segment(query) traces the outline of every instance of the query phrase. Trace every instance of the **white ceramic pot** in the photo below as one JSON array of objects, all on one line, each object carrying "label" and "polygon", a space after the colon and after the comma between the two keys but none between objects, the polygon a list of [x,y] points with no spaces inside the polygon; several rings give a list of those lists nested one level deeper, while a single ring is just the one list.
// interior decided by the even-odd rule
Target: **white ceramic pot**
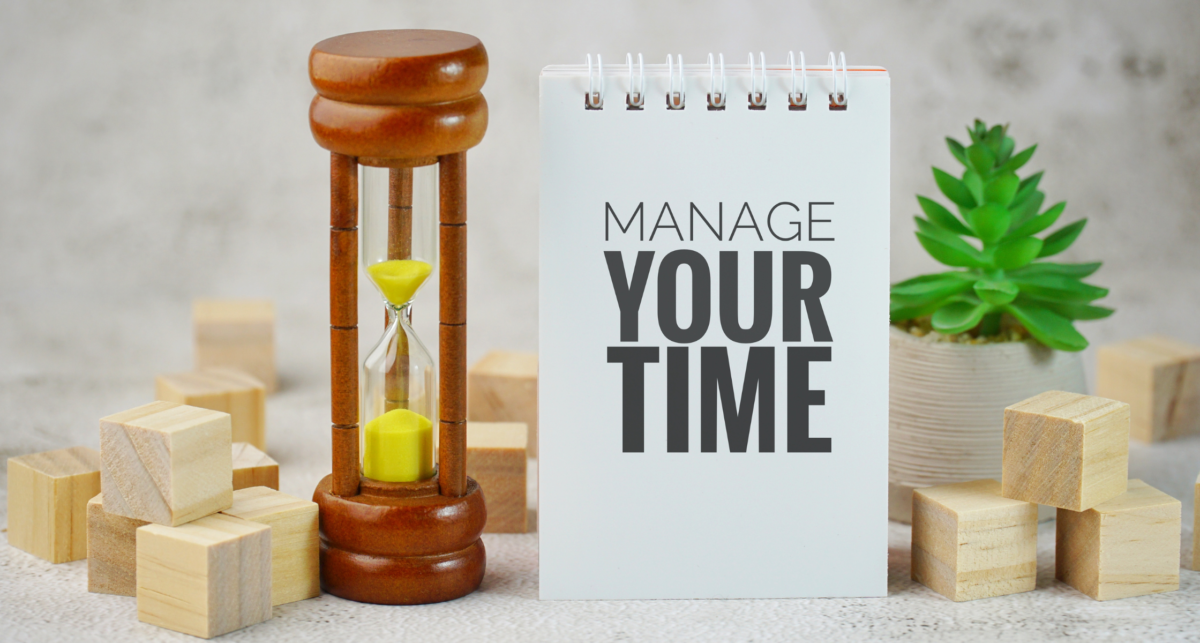
[{"label": "white ceramic pot", "polygon": [[932,337],[920,338],[892,326],[890,339],[889,482],[889,518],[910,523],[912,489],[985,478],[1001,480],[1002,462],[1003,408],[1050,389],[1086,393],[1086,386],[1080,354],[1053,350],[1032,341],[973,345],[937,341]]}]

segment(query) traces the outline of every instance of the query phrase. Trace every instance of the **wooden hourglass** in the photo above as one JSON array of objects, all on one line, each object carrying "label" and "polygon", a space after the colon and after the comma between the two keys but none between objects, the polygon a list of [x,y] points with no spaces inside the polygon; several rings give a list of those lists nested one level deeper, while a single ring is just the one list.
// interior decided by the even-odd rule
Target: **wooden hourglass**
[{"label": "wooden hourglass", "polygon": [[[487,53],[478,38],[448,31],[394,30],[348,34],[324,40],[313,48],[309,60],[310,78],[317,92],[310,109],[310,126],[317,143],[332,152],[330,276],[333,473],[320,482],[313,496],[320,507],[321,584],[325,591],[355,601],[388,604],[430,603],[458,598],[477,589],[485,571],[485,550],[480,538],[486,518],[483,493],[466,474],[466,150],[479,143],[487,127],[487,105],[480,91],[487,74]],[[358,355],[356,262],[359,244],[359,165],[364,174],[362,258],[367,271],[387,303],[388,325],[383,338],[364,363],[361,400]],[[408,323],[408,303],[437,263],[440,317],[438,372]],[[375,186],[387,191],[386,206],[372,207]],[[437,468],[432,467],[432,431],[437,428]]]}]

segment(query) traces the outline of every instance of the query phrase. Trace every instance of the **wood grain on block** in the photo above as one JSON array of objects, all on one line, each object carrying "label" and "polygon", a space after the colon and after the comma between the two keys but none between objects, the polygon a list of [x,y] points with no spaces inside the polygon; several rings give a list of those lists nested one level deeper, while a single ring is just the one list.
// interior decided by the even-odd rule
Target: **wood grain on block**
[{"label": "wood grain on block", "polygon": [[477,481],[484,493],[487,509],[486,533],[524,533],[528,531],[527,501],[527,427],[522,423],[469,422],[467,426],[467,475]]},{"label": "wood grain on block", "polygon": [[234,441],[232,445],[233,491],[251,487],[267,487],[277,490],[279,485],[279,467],[277,462],[253,445]]},{"label": "wood grain on block", "polygon": [[272,605],[278,605],[320,596],[318,507],[315,502],[297,498],[266,487],[259,486],[234,491],[233,506],[221,513],[269,526],[271,530],[272,565],[271,569]]},{"label": "wood grain on block", "polygon": [[67,562],[87,558],[87,502],[100,491],[100,453],[86,447],[72,447],[64,449],[9,458],[7,462],[7,499],[8,541],[12,546],[54,563]]},{"label": "wood grain on block", "polygon": [[1081,512],[1119,495],[1125,491],[1128,473],[1128,451],[1130,407],[1125,403],[1103,398],[1059,391],[1049,391],[1005,408],[1004,416],[1003,495],[1010,498]]},{"label": "wood grain on block", "polygon": [[271,301],[253,300],[194,300],[193,305],[193,319],[195,338],[195,368],[200,369],[215,367],[232,367],[248,372],[264,384],[267,394],[277,390],[275,369],[274,340],[274,307]]},{"label": "wood grain on block", "polygon": [[1035,589],[1036,577],[1037,504],[1001,497],[1001,484],[993,480],[978,480],[922,489],[913,491],[912,528],[912,578],[955,601],[964,601],[1029,591]]},{"label": "wood grain on block", "polygon": [[468,406],[469,420],[491,422],[524,422],[528,428],[527,448],[531,457],[537,457],[538,431],[538,404],[537,395],[538,359],[536,353],[524,353],[501,351],[492,351],[471,367],[468,373]]},{"label": "wood grain on block", "polygon": [[236,442],[247,442],[261,449],[266,449],[265,389],[261,381],[244,371],[228,368],[213,368],[195,372],[161,375],[156,378],[156,399],[229,413],[231,417],[232,439]]},{"label": "wood grain on block", "polygon": [[101,457],[101,479],[104,509],[110,513],[164,525],[176,526],[218,512],[232,504],[232,450],[230,417],[227,413],[160,401],[100,419]]},{"label": "wood grain on block", "polygon": [[1125,493],[1083,512],[1059,509],[1056,530],[1056,577],[1096,600],[1109,600],[1177,590],[1179,586],[1181,517],[1181,502],[1139,480],[1130,480]]},{"label": "wood grain on block", "polygon": [[1130,403],[1131,410],[1131,437],[1140,441],[1153,442],[1200,434],[1200,348],[1168,337],[1150,336],[1099,348],[1097,356],[1097,395]]},{"label": "wood grain on block", "polygon": [[143,622],[204,638],[212,638],[269,619],[271,615],[271,527],[225,514],[215,514],[178,527],[150,524],[136,531],[136,590],[138,619]]},{"label": "wood grain on block", "polygon": [[136,596],[136,530],[150,523],[108,513],[103,508],[101,494],[87,502],[87,532],[88,592]]}]

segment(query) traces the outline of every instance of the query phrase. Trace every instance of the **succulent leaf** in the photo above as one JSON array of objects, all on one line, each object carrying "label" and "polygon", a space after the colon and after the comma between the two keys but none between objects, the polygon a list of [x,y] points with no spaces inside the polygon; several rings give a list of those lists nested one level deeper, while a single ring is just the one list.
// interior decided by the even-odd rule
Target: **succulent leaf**
[{"label": "succulent leaf", "polygon": [[948,237],[938,236],[920,230],[917,234],[919,241],[929,254],[942,263],[949,266],[972,268],[986,268],[987,266],[978,250],[963,241],[957,236],[947,233]]},{"label": "succulent leaf", "polygon": [[988,203],[968,212],[967,220],[975,234],[979,238],[986,244],[994,243],[1008,231],[1011,220],[1011,214],[1002,205],[995,203]]},{"label": "succulent leaf", "polygon": [[976,173],[982,176],[987,176],[992,170],[996,161],[995,153],[987,146],[982,144],[975,144],[966,150],[969,163],[968,167],[974,169]]},{"label": "succulent leaf", "polygon": [[979,298],[985,302],[996,306],[1000,306],[1009,303],[1015,299],[1019,293],[1019,289],[1017,285],[1007,280],[994,281],[990,280],[982,280],[976,282],[973,286],[974,291]]},{"label": "succulent leaf", "polygon": [[1019,185],[1018,195],[1014,200],[1015,203],[1019,203],[1022,199],[1022,195],[1032,194],[1037,188],[1044,173],[1042,170],[1022,180]]},{"label": "succulent leaf", "polygon": [[1021,292],[1033,298],[1042,300],[1077,303],[1086,303],[1103,297],[1108,294],[1108,289],[1084,283],[1076,278],[1053,274],[1010,274],[1009,278],[1020,287]]},{"label": "succulent leaf", "polygon": [[1080,234],[1086,224],[1087,219],[1085,218],[1059,229],[1045,238],[1043,247],[1038,257],[1047,257],[1060,253],[1068,248]]},{"label": "succulent leaf", "polygon": [[1114,310],[1110,308],[1086,304],[1076,303],[1054,302],[1040,301],[1039,304],[1045,308],[1071,320],[1094,320],[1106,318],[1112,314]]},{"label": "succulent leaf", "polygon": [[955,139],[950,137],[945,138],[949,150],[956,159],[965,166],[969,166],[969,161],[967,157],[965,148],[960,142]]},{"label": "succulent leaf", "polygon": [[928,217],[930,221],[951,232],[962,235],[971,236],[975,236],[974,232],[969,228],[956,216],[944,207],[936,202],[923,196],[918,196],[917,199],[922,209]]},{"label": "succulent leaf", "polygon": [[1002,142],[997,157],[997,164],[1001,165],[1000,171],[1013,171],[1004,168],[1004,166],[1010,158],[1015,147],[1015,141],[1010,137],[1006,136]]},{"label": "succulent leaf", "polygon": [[1053,274],[1082,279],[1096,272],[1101,266],[1103,262],[1095,262],[1072,264],[1067,264],[1048,262],[1038,262],[1011,272],[1015,275],[1021,275],[1025,276],[1041,274]]},{"label": "succulent leaf", "polygon": [[1014,270],[1027,265],[1037,257],[1042,247],[1042,240],[1032,237],[1013,238],[1001,244],[995,248],[992,258],[994,265],[998,268],[1005,270]]},{"label": "succulent leaf", "polygon": [[960,300],[949,303],[932,314],[932,326],[940,332],[949,334],[965,332],[978,325],[986,313],[992,309],[991,305],[983,302],[972,302]]},{"label": "succulent leaf", "polygon": [[1057,220],[1066,207],[1066,202],[1060,202],[1052,207],[1044,213],[1029,220],[1020,225],[1010,233],[1011,237],[1029,236],[1043,231],[1053,225]]},{"label": "succulent leaf", "polygon": [[1002,206],[1008,206],[1013,200],[1017,192],[1019,185],[1019,181],[1014,174],[1003,174],[989,181],[984,190],[984,198],[986,202],[998,204]]},{"label": "succulent leaf", "polygon": [[982,177],[977,173],[969,169],[963,174],[962,183],[968,190],[973,200],[976,205],[981,205],[985,202],[983,189],[984,185]]},{"label": "succulent leaf", "polygon": [[1014,172],[1024,166],[1031,158],[1036,151],[1037,145],[1035,144],[1006,160],[1000,168],[999,172]]},{"label": "succulent leaf", "polygon": [[907,307],[922,306],[940,301],[967,291],[972,288],[973,280],[970,276],[957,272],[950,272],[924,276],[930,278],[921,280],[912,280],[893,286],[891,290],[892,300]]},{"label": "succulent leaf", "polygon": [[933,168],[933,172],[937,185],[944,195],[957,205],[966,208],[972,208],[976,206],[976,201],[971,192],[962,181],[947,173],[937,168]]},{"label": "succulent leaf", "polygon": [[1013,216],[1013,225],[1018,226],[1024,223],[1037,214],[1044,201],[1045,196],[1041,191],[1034,190],[1033,193],[1018,204],[1015,197],[1014,202],[1009,205],[1009,209]]},{"label": "succulent leaf", "polygon": [[1014,302],[1004,306],[1006,311],[1013,315],[1037,340],[1051,348],[1067,351],[1080,351],[1087,347],[1088,342],[1073,326],[1070,320],[1048,309],[1031,302]]}]

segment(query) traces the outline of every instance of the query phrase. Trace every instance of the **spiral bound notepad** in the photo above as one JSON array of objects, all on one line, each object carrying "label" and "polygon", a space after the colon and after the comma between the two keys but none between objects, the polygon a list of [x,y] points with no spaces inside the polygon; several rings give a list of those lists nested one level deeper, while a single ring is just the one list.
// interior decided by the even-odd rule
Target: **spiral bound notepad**
[{"label": "spiral bound notepad", "polygon": [[761,53],[736,66],[717,56],[702,64],[643,64],[633,55],[617,65],[590,56],[586,65],[546,66],[540,77],[541,130],[539,452],[540,594],[545,599],[748,598],[887,595],[887,507],[889,204],[889,76],[881,67],[845,67],[844,57],[817,68],[792,55],[769,64]]}]

